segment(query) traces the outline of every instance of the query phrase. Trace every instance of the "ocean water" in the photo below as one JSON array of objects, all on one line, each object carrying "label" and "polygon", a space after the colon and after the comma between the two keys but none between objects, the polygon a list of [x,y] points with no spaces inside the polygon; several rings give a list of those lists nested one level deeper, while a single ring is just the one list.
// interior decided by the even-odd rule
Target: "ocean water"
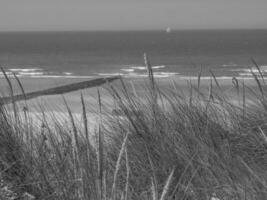
[{"label": "ocean water", "polygon": [[[195,78],[202,67],[202,78],[209,78],[211,69],[218,78],[226,79],[234,77],[251,78],[251,74],[250,69],[255,70],[251,58],[255,59],[263,72],[267,76],[267,30],[205,30],[200,31],[173,31],[169,34],[164,31],[141,31],[107,32],[32,32],[0,33],[0,65],[5,68],[8,74],[15,73],[20,77],[39,78],[45,78],[50,77],[54,78],[101,77],[120,74],[126,77],[146,77],[146,67],[144,66],[143,55],[146,52],[153,67],[155,76],[161,78],[171,77],[178,78]],[[4,77],[1,73],[0,77]]]}]

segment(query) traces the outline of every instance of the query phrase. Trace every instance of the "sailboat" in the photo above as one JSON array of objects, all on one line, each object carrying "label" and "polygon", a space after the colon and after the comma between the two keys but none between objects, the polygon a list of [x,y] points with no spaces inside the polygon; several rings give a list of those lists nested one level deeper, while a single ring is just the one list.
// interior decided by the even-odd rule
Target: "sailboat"
[{"label": "sailboat", "polygon": [[171,33],[171,29],[172,28],[168,27],[167,26],[166,33]]}]

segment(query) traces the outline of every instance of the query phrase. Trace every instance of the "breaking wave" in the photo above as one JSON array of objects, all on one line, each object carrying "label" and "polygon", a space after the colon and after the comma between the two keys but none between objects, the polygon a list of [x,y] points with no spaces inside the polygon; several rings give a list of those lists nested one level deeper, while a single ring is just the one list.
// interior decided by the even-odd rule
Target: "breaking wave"
[{"label": "breaking wave", "polygon": [[[67,72],[57,73],[43,70],[42,68],[11,68],[6,70],[5,74],[11,78],[15,77],[12,75],[14,74],[18,77],[24,78],[22,77],[31,78],[94,78],[94,76],[88,76],[84,75],[84,76],[75,75],[74,76],[72,72]],[[3,72],[0,72],[0,78],[3,78],[4,76]]]},{"label": "breaking wave", "polygon": [[12,68],[7,70],[10,70],[8,71],[20,73],[21,72],[26,72],[24,73],[29,72],[42,71],[42,69],[40,68]]}]

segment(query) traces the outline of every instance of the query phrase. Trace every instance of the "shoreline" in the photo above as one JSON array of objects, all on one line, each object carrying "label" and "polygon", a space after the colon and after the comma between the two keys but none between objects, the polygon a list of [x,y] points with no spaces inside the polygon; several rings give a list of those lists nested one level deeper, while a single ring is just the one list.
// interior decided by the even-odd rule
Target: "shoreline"
[{"label": "shoreline", "polygon": [[[37,115],[39,117],[44,113],[50,115],[50,114],[58,116],[67,114],[67,109],[63,99],[65,99],[72,112],[77,118],[81,119],[82,116],[81,95],[82,94],[87,106],[86,108],[86,112],[89,118],[93,119],[97,119],[98,106],[97,91],[98,89],[101,95],[101,100],[107,109],[109,111],[105,114],[110,114],[114,108],[114,99],[105,88],[105,86],[101,87],[95,87],[80,89],[62,94],[58,94],[42,96],[24,101],[17,102],[19,110],[23,116],[23,110],[26,104],[29,110],[28,111],[35,120]],[[22,78],[20,80],[26,93],[30,93],[39,90],[48,90],[53,87],[60,87],[67,84],[75,84],[81,81],[81,79],[50,79],[45,78],[37,79]],[[214,92],[221,92],[221,90],[226,93],[232,102],[238,103],[242,99],[242,95],[237,96],[237,93],[233,85],[232,80],[226,79],[221,79],[217,80],[220,86],[219,90],[213,78],[209,79],[201,79],[200,84],[200,90],[205,95],[209,94],[210,80],[212,79]],[[156,82],[160,88],[167,92],[175,89],[180,93],[186,97],[190,95],[190,83],[197,89],[198,79],[191,80],[160,78],[155,78]],[[128,89],[132,92],[136,93],[140,99],[145,98],[147,94],[146,93],[148,89],[148,79],[142,78],[135,79],[133,78],[126,78],[124,80]],[[3,97],[8,93],[8,85],[5,79],[0,78],[0,83],[7,91],[0,91]],[[11,79],[13,86],[14,94],[21,94],[20,88],[15,79]],[[254,88],[257,87],[255,80],[244,80],[244,84],[248,87]],[[121,89],[121,84],[120,80],[116,80],[111,84]],[[249,99],[254,95],[251,93],[247,95],[247,102],[251,101],[252,103],[257,99]],[[4,106],[9,110],[13,109],[12,104]],[[243,83],[239,81],[240,86],[241,88]],[[95,125],[97,120],[93,120]]]},{"label": "shoreline", "polygon": [[[87,113],[92,113],[96,111],[98,106],[97,91],[99,89],[103,103],[111,109],[114,105],[114,99],[109,93],[104,85],[103,86],[80,89],[62,94],[41,96],[36,98],[30,99],[26,101],[27,105],[31,112],[62,112],[67,113],[66,105],[64,103],[64,98],[73,113],[82,113],[81,100],[81,93],[88,106]],[[67,84],[75,84],[82,81],[79,79],[49,79],[44,78],[38,79],[21,78],[20,81],[24,89],[25,93],[29,93],[41,90],[49,90],[49,88],[57,87],[61,87]],[[225,92],[232,100],[232,102],[238,102],[242,98],[241,93],[237,97],[237,92],[232,80],[226,79],[221,79],[217,80],[221,88],[218,88],[213,78],[211,77],[208,79],[200,79],[200,90],[203,94],[208,95],[210,86],[212,79],[213,91],[216,92]],[[160,88],[167,92],[167,93],[174,89],[183,95],[187,96],[190,95],[190,83],[197,89],[198,79],[190,80],[186,80],[174,78],[155,78],[156,82]],[[148,87],[148,78],[137,78],[139,79],[131,78],[124,79],[128,90],[129,88],[130,92],[135,92],[140,97],[145,97]],[[245,86],[253,90],[246,92],[247,97],[249,102],[251,97],[254,101],[256,100],[251,91],[252,91],[258,87],[255,80],[244,80]],[[9,93],[8,84],[6,80],[0,77],[0,83],[2,86],[0,93],[2,97],[7,97]],[[15,79],[11,79],[13,87],[14,95],[19,95],[23,96],[20,88]],[[120,89],[122,88],[120,80],[116,80],[111,84]],[[25,101],[23,100],[17,103],[18,107],[22,110],[25,105]],[[239,81],[240,92],[242,89],[243,81]],[[11,103],[5,107],[12,109]],[[84,81],[89,79],[83,79]]]},{"label": "shoreline", "polygon": [[[49,90],[53,88],[59,87],[63,87],[69,84],[76,84],[80,82],[90,81],[96,79],[90,78],[91,79],[85,78],[35,78],[23,77],[19,79],[24,89],[25,93],[29,93],[44,90]],[[181,78],[177,77],[159,78],[155,77],[155,81],[159,86],[166,87],[175,85],[176,86],[183,89],[188,89],[189,85],[191,84],[196,86],[198,83],[198,77],[192,77],[188,79]],[[134,85],[138,89],[143,90],[143,86],[147,84],[148,80],[147,75],[146,77],[134,78],[123,78],[124,82],[130,85],[130,89]],[[91,85],[90,88],[76,89],[72,91],[68,92],[65,90],[66,93],[62,95],[73,94],[79,92],[85,92],[90,94],[88,95],[93,95],[97,88],[102,88],[102,86],[98,87],[98,86]],[[200,88],[207,89],[210,85],[211,80],[216,89],[216,84],[214,79],[211,75],[210,77],[200,77]],[[0,79],[0,83],[2,87],[0,91],[0,95],[3,97],[9,96],[9,87],[6,79],[1,77]],[[233,83],[232,78],[219,78],[215,77],[220,86],[225,89],[228,87],[232,87]],[[253,78],[245,79],[237,78],[240,87],[244,83],[246,86],[251,87],[257,86],[256,80],[252,77]],[[15,78],[11,78],[10,80],[12,84],[14,96],[15,95],[23,94],[22,93],[18,83]],[[121,84],[119,80],[115,80],[112,84],[114,84],[117,88]],[[101,77],[99,79],[103,79],[109,77]],[[50,96],[55,96],[53,95],[47,95]]]}]

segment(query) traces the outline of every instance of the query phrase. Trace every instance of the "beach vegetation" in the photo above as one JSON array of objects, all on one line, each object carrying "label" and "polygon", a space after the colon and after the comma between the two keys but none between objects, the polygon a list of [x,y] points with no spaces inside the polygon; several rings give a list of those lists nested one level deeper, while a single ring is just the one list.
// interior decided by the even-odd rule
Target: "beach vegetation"
[{"label": "beach vegetation", "polygon": [[[92,131],[88,127],[88,115],[86,108],[90,102],[86,102],[81,94],[82,121],[76,121],[66,99],[64,99],[69,127],[57,120],[52,122],[47,120],[44,114],[39,127],[33,126],[26,100],[22,116],[12,92],[12,86],[8,76],[12,101],[12,109],[7,109],[5,105],[0,106],[0,180],[0,199],[23,199],[26,193],[35,199],[76,200],[90,199],[95,200],[205,200],[217,199],[224,200],[267,200],[267,91],[264,77],[253,72],[254,80],[256,86],[252,89],[240,80],[233,78],[234,101],[232,96],[224,92],[215,74],[211,72],[211,77],[207,91],[202,90],[201,71],[198,76],[197,85],[189,82],[186,96],[181,92],[177,83],[170,81],[169,87],[163,89],[153,75],[153,71],[146,54],[145,61],[148,72],[148,79],[144,81],[145,94],[141,95],[133,88],[135,84],[130,84],[121,77],[118,84],[107,83],[103,87],[107,90],[114,100],[114,112],[106,112],[103,98],[99,89],[96,95],[98,102],[98,124]],[[26,99],[27,94],[22,90]]]}]

